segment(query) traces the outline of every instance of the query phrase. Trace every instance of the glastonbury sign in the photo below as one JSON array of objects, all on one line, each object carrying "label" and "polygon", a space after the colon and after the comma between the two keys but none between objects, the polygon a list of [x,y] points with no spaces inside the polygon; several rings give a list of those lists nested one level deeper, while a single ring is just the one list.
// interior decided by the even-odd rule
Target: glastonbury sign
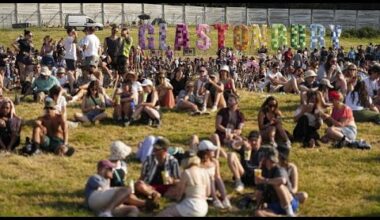
[{"label": "glastonbury sign", "polygon": [[[268,47],[267,25],[262,25],[255,24],[251,25],[239,25],[233,26],[233,47],[239,51],[246,51],[250,42],[249,37],[250,28],[252,31],[252,38],[251,43],[254,48],[258,48],[262,46]],[[156,50],[154,37],[155,31],[154,26],[150,24],[144,24],[139,27],[138,39],[139,45],[143,50]],[[270,45],[273,50],[277,50],[279,47],[288,45],[287,28],[284,24],[272,24],[272,29],[270,39]],[[306,47],[306,25],[292,24],[290,27],[290,46],[297,49]],[[176,25],[174,46],[174,50],[189,49],[190,45],[189,29],[187,24],[180,23]],[[308,27],[310,30],[310,49],[325,47],[325,36],[326,30],[324,26],[320,24],[312,24]],[[211,27],[207,24],[197,24],[196,29],[197,41],[194,43],[199,50],[204,51],[210,49],[212,43],[210,37],[206,34],[209,34]],[[232,25],[219,23],[217,24],[211,25],[218,33],[217,44],[219,49],[225,47],[225,36],[227,31]],[[166,44],[167,24],[165,23],[159,23],[159,41],[158,50],[166,50],[168,45]],[[331,39],[334,48],[339,48],[339,38],[342,32],[342,25],[329,25],[329,29],[331,30]]]}]

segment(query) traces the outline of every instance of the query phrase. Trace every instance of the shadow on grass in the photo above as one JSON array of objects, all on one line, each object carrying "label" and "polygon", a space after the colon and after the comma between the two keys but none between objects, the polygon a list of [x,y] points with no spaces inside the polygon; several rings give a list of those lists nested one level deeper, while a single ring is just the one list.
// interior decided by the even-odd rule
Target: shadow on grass
[{"label": "shadow on grass", "polygon": [[[380,163],[380,157],[378,156],[374,156],[376,155],[364,158],[353,158],[352,160],[356,162],[363,162],[370,163],[375,162]],[[380,195],[379,197],[379,203],[380,201]]]}]

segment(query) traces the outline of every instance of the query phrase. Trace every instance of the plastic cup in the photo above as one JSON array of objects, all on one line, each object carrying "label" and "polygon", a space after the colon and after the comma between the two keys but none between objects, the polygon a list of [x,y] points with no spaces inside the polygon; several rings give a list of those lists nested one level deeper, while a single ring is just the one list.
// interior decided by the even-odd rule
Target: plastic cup
[{"label": "plastic cup", "polygon": [[260,177],[262,176],[262,169],[254,169],[254,172],[255,176]]},{"label": "plastic cup", "polygon": [[250,149],[246,149],[244,152],[244,157],[246,161],[250,160],[251,154],[251,150]]},{"label": "plastic cup", "polygon": [[131,193],[134,194],[135,192],[134,185],[134,181],[132,180],[130,180],[129,186],[131,190]]},{"label": "plastic cup", "polygon": [[230,135],[232,131],[230,128],[226,128],[226,136],[230,136]]},{"label": "plastic cup", "polygon": [[164,185],[168,185],[169,183],[168,182],[169,176],[169,172],[167,171],[162,171],[161,174],[162,174],[162,178],[164,183]]}]

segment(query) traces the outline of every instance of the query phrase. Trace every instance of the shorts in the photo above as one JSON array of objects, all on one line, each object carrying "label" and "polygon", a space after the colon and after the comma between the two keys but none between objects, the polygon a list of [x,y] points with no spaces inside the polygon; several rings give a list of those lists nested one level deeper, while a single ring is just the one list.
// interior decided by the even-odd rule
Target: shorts
[{"label": "shorts", "polygon": [[123,74],[127,72],[127,67],[129,66],[127,66],[129,58],[124,56],[118,56],[117,61],[117,70],[119,74]]},{"label": "shorts", "polygon": [[67,70],[71,71],[75,71],[76,69],[76,60],[70,59],[65,59],[66,65]]},{"label": "shorts", "polygon": [[164,195],[172,185],[166,185],[156,184],[158,185],[152,184],[154,185],[151,185],[154,189],[162,195]]},{"label": "shorts", "polygon": [[43,143],[41,144],[41,148],[46,151],[55,153],[56,151],[60,146],[64,145],[64,140],[60,139],[62,138],[54,137],[50,137],[45,135],[43,138]]},{"label": "shorts", "polygon": [[33,60],[31,56],[27,55],[20,54],[16,56],[16,61],[21,63],[25,65],[31,65],[33,64]]},{"label": "shorts", "polygon": [[91,121],[93,121],[94,118],[104,112],[104,111],[96,109],[94,110],[92,110],[90,111],[85,114],[87,118]]},{"label": "shorts", "polygon": [[112,188],[104,190],[97,190],[91,193],[88,199],[88,205],[91,210],[98,213],[104,211],[105,208],[111,203],[115,193],[118,188],[114,187],[116,188]]},{"label": "shorts", "polygon": [[[284,215],[286,215],[286,210],[284,210],[281,206],[279,202],[275,202],[277,203],[269,203],[268,205],[268,209],[272,210],[275,214]],[[299,201],[295,198],[293,198],[293,200],[291,202],[292,208],[294,213],[296,213],[298,209],[299,205]]]},{"label": "shorts", "polygon": [[347,126],[340,129],[340,130],[343,135],[347,137],[346,138],[352,141],[354,141],[356,138],[357,133],[357,129],[355,127],[351,126]]}]

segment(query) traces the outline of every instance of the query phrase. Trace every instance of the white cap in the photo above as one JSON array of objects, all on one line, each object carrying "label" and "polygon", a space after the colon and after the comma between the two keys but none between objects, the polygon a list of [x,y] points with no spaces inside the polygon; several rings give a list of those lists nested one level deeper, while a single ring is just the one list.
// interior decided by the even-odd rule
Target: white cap
[{"label": "white cap", "polygon": [[149,79],[145,79],[142,83],[141,86],[153,86],[153,82]]},{"label": "white cap", "polygon": [[121,141],[118,140],[111,143],[110,150],[111,154],[109,158],[109,160],[122,160],[126,158],[132,151],[131,147],[128,146]]},{"label": "white cap", "polygon": [[41,69],[41,75],[48,76],[52,75],[51,74],[51,72],[47,66],[43,66]]},{"label": "white cap", "polygon": [[218,147],[214,145],[211,141],[207,140],[203,140],[199,143],[198,150],[200,151],[204,151],[208,150],[210,151],[214,151],[218,149]]},{"label": "white cap", "polygon": [[323,85],[324,85],[331,89],[334,88],[331,84],[329,80],[324,78],[325,79],[321,79],[320,84]]},{"label": "white cap", "polygon": [[229,67],[230,66],[224,65],[220,68],[219,72],[224,70],[225,71],[230,72]]}]

